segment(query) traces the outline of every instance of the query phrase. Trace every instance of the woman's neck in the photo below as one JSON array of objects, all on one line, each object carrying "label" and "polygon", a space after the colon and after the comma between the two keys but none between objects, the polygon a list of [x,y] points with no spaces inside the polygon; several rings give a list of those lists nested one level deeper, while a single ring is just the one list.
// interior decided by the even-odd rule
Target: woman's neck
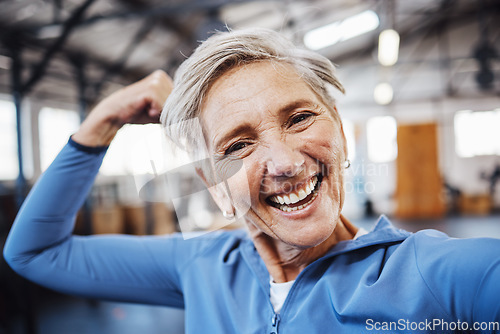
[{"label": "woman's neck", "polygon": [[255,246],[275,282],[279,283],[294,280],[305,267],[328,252],[328,250],[339,242],[345,240],[353,239],[359,229],[344,217],[341,214],[333,233],[327,239],[317,246],[305,249],[300,249],[284,243],[263,233],[259,233],[252,236]]}]

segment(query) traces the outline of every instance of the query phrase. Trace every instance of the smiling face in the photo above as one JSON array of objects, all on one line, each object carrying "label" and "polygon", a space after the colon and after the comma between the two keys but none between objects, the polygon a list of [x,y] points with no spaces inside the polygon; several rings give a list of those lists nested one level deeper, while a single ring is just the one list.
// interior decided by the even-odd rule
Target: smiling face
[{"label": "smiling face", "polygon": [[[214,82],[209,91],[202,107],[201,117],[205,131],[209,150],[217,157],[225,156],[242,159],[246,173],[239,173],[227,181],[235,208],[250,208],[245,215],[246,223],[275,239],[298,248],[307,248],[319,245],[331,235],[338,221],[343,201],[343,168],[346,157],[345,140],[341,126],[333,117],[330,110],[300,77],[291,65],[268,61],[259,61],[231,69]],[[247,181],[249,186],[243,186]]]}]

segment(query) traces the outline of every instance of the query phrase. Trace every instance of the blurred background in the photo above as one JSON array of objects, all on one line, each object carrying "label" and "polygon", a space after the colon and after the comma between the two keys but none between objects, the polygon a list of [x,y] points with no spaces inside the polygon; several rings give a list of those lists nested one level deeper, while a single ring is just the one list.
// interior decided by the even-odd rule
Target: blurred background
[{"label": "blurred background", "polygon": [[[349,146],[350,167],[346,173],[346,199],[343,214],[360,226],[370,230],[380,214],[388,215],[397,226],[412,231],[428,228],[439,229],[455,237],[500,237],[500,2],[493,0],[321,0],[297,1],[163,0],[2,0],[0,4],[0,242],[2,246],[19,207],[30,188],[51,162],[93,105],[103,97],[159,68],[173,75],[179,65],[199,43],[215,31],[248,27],[263,27],[281,31],[298,44],[322,54],[338,65],[338,75],[348,91],[344,96],[337,94],[337,100]],[[123,128],[110,148],[95,184],[77,219],[75,233],[86,235],[104,233],[153,234],[241,227],[238,223],[226,225],[205,192],[190,194],[189,189],[196,189],[192,174],[181,172],[186,156],[171,157],[172,148],[157,125],[135,126]],[[14,274],[2,260],[0,264],[0,333],[183,333],[183,310],[88,300],[60,295],[31,284]],[[168,185],[190,195],[176,207],[168,197],[150,191],[162,190],[158,175],[171,170],[178,172],[178,177]],[[143,192],[145,184],[157,186]]]}]

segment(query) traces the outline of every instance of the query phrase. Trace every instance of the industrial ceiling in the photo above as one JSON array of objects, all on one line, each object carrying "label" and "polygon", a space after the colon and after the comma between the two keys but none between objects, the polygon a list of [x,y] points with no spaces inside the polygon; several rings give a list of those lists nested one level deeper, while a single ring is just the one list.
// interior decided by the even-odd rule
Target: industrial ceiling
[{"label": "industrial ceiling", "polygon": [[[73,104],[82,99],[91,104],[101,96],[141,77],[158,68],[174,74],[177,67],[211,31],[256,26],[282,31],[301,45],[305,33],[314,28],[343,19],[370,8],[380,16],[380,29],[318,51],[341,66],[356,61],[376,65],[375,53],[377,46],[377,36],[381,29],[391,27],[400,32],[402,48],[424,37],[451,27],[473,25],[475,32],[465,55],[480,62],[480,57],[484,58],[490,74],[497,78],[489,87],[498,96],[498,54],[495,50],[500,38],[500,5],[499,1],[477,0],[315,0],[305,1],[183,0],[2,0],[0,4],[0,93],[10,94],[16,92],[21,95]],[[478,49],[482,42],[487,45],[480,56]],[[408,56],[404,61],[410,63],[415,60]],[[482,66],[475,66],[474,71],[480,71]]]}]

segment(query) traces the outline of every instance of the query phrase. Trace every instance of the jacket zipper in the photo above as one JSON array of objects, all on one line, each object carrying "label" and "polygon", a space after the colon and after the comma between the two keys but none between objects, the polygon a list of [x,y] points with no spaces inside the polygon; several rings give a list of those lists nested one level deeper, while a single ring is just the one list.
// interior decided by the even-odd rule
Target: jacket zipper
[{"label": "jacket zipper", "polygon": [[273,331],[269,334],[277,334],[278,332],[278,327],[280,319],[279,314],[275,313],[274,314],[272,318],[271,322],[273,329]]}]

